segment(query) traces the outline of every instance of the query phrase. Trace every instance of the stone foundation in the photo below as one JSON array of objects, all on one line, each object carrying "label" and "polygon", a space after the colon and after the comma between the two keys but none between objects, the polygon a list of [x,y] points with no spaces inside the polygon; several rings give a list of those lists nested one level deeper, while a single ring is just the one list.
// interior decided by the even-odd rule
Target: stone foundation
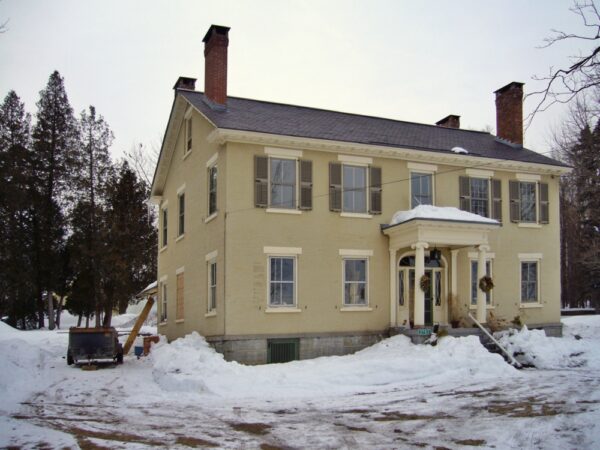
[{"label": "stone foundation", "polygon": [[322,356],[344,355],[354,353],[380,341],[389,336],[385,330],[381,332],[311,335],[306,334],[294,335],[276,335],[217,337],[208,337],[207,341],[214,347],[217,352],[222,353],[227,361],[235,361],[245,364],[254,365],[267,363],[267,341],[271,339],[294,338],[299,339],[299,353],[300,359],[310,359]]}]

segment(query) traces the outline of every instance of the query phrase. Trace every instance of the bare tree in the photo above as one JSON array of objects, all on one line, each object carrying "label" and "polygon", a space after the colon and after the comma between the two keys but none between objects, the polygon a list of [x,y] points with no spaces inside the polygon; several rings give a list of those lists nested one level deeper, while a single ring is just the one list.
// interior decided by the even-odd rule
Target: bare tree
[{"label": "bare tree", "polygon": [[141,143],[134,144],[129,152],[125,152],[125,158],[138,177],[140,179],[145,182],[148,187],[151,186],[155,168],[158,160],[161,145],[159,141],[154,141],[149,145],[145,145]]},{"label": "bare tree", "polygon": [[596,88],[600,85],[600,14],[594,0],[579,1],[575,0],[574,5],[569,10],[581,18],[584,26],[584,33],[568,33],[560,30],[552,29],[553,35],[545,39],[541,48],[547,48],[560,42],[573,40],[582,42],[589,41],[593,43],[593,48],[589,51],[579,55],[570,57],[572,64],[568,67],[555,68],[551,66],[548,74],[544,76],[534,76],[533,80],[544,81],[544,88],[527,94],[526,98],[530,97],[539,98],[536,105],[526,119],[526,126],[528,127],[537,113],[545,111],[556,103],[568,103],[581,93]]}]

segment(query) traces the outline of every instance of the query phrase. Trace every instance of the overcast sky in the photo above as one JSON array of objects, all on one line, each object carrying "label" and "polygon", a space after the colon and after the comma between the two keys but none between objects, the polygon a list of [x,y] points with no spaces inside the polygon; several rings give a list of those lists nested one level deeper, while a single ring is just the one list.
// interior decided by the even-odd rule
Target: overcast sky
[{"label": "overcast sky", "polygon": [[[55,68],[64,76],[69,100],[77,113],[91,104],[104,116],[116,136],[112,155],[119,156],[137,142],[155,146],[162,139],[173,98],[172,86],[179,75],[198,78],[197,89],[203,90],[203,36],[212,23],[231,27],[229,50],[229,95],[357,113],[432,124],[449,114],[461,115],[461,128],[482,129],[489,127],[495,132],[495,108],[493,91],[512,81],[524,82],[526,93],[540,87],[531,76],[546,74],[551,66],[568,66],[569,57],[587,49],[580,41],[539,50],[552,28],[568,31],[583,31],[580,19],[569,11],[572,0],[422,1],[381,0],[347,1],[228,1],[224,0],[162,1],[0,0],[0,23],[9,18],[8,31],[0,35],[0,98],[13,88],[33,115],[40,92]],[[538,116],[525,135],[525,145],[540,152],[548,152],[552,128],[559,126],[564,109],[557,108]],[[533,101],[526,101],[525,114],[533,107]]]}]

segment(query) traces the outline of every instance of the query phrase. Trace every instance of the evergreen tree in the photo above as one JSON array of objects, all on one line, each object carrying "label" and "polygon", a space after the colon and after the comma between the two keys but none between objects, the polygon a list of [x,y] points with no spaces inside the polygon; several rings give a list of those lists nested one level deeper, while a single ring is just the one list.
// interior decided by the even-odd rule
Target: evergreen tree
[{"label": "evergreen tree", "polygon": [[31,118],[29,114],[25,112],[24,105],[14,90],[9,91],[0,108],[0,152],[6,152],[10,148],[14,146],[19,145],[25,148],[29,148],[30,136],[30,126]]},{"label": "evergreen tree", "polygon": [[138,178],[127,162],[122,162],[115,177],[109,182],[105,225],[106,239],[105,259],[106,269],[104,283],[104,290],[106,294],[105,315],[105,327],[110,324],[112,309],[116,308],[123,314],[133,296],[155,279],[157,250],[157,235],[153,225],[154,219],[152,210],[148,208],[147,201],[149,194],[148,186]]},{"label": "evergreen tree", "polygon": [[35,254],[33,265],[36,282],[36,296],[39,314],[39,327],[44,325],[44,294],[46,297],[49,310],[49,327],[54,328],[54,318],[52,293],[59,284],[60,257],[64,244],[64,239],[66,230],[63,209],[67,202],[67,196],[74,167],[75,153],[77,148],[78,132],[75,119],[64,86],[63,79],[56,70],[51,75],[45,89],[40,92],[40,98],[37,105],[36,123],[33,130],[33,159],[38,199],[35,209],[33,243]]}]

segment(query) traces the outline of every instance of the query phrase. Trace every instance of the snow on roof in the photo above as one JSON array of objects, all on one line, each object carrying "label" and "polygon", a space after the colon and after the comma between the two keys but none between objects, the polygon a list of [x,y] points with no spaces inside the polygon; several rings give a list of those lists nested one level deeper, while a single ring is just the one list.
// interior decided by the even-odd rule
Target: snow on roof
[{"label": "snow on roof", "polygon": [[469,152],[469,151],[461,147],[456,146],[458,147],[452,147],[451,151],[458,154],[468,154]]},{"label": "snow on roof", "polygon": [[390,225],[394,225],[410,221],[416,219],[428,219],[467,222],[476,222],[488,224],[499,224],[497,220],[488,218],[452,207],[440,207],[429,205],[419,205],[416,207],[407,211],[397,211],[392,218]]},{"label": "snow on roof", "polygon": [[151,283],[139,293],[136,295],[139,297],[151,292],[157,289],[157,281],[155,281]]}]

